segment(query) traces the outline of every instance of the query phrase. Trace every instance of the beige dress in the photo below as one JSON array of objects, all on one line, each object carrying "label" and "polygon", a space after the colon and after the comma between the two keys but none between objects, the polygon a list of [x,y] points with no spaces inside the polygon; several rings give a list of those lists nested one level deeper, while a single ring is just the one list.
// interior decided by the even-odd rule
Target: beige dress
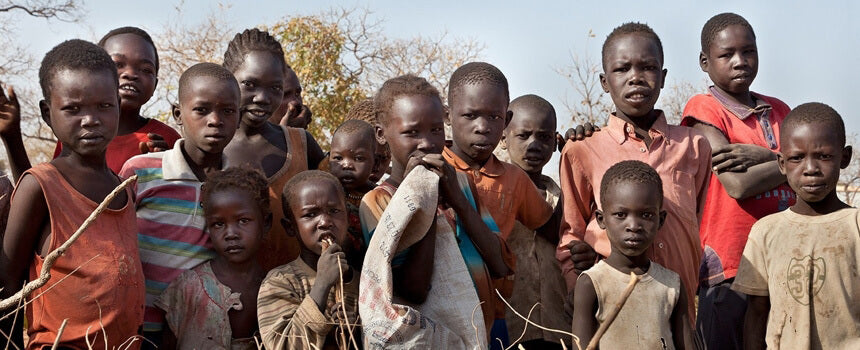
[{"label": "beige dress", "polygon": [[[671,316],[681,292],[679,275],[657,263],[652,261],[648,271],[642,277],[614,321],[599,342],[600,349],[674,349],[671,325]],[[599,307],[595,317],[599,323],[603,323],[608,313],[620,299],[630,279],[630,275],[617,270],[602,260],[583,273],[591,278],[597,297]]]}]

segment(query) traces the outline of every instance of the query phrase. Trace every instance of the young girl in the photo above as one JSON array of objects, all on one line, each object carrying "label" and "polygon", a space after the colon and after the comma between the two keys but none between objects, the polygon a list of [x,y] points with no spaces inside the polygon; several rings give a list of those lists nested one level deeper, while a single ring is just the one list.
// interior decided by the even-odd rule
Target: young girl
[{"label": "young girl", "polygon": [[202,205],[206,222],[206,229],[217,254],[215,258],[183,273],[173,281],[155,302],[156,306],[164,311],[168,327],[165,331],[164,347],[184,349],[256,349],[256,343],[253,338],[257,333],[257,294],[265,273],[255,259],[262,240],[271,225],[271,215],[268,194],[268,185],[264,177],[258,171],[240,168],[229,168],[209,175],[211,179],[202,186]]},{"label": "young girl", "polygon": [[[229,44],[224,56],[224,67],[233,73],[240,84],[241,98],[240,106],[241,124],[232,141],[224,152],[230,164],[238,166],[250,165],[262,169],[270,185],[270,199],[275,222],[282,220],[281,191],[290,178],[303,170],[314,169],[325,156],[313,137],[304,130],[270,124],[268,120],[281,104],[283,97],[284,72],[287,67],[281,45],[269,33],[255,29],[248,29],[236,35]],[[275,225],[263,244],[266,248],[258,257],[263,268],[267,270],[291,261],[300,253],[296,238],[287,236],[282,227]]]}]

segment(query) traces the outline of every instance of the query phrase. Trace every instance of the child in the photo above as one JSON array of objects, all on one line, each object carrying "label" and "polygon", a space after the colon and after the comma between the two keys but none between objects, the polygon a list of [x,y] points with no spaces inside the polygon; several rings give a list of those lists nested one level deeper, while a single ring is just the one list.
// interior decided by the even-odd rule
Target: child
[{"label": "child", "polygon": [[257,319],[257,295],[265,273],[255,260],[263,237],[271,225],[271,217],[267,182],[259,171],[240,168],[230,168],[211,173],[208,181],[202,187],[201,203],[206,221],[206,227],[216,254],[215,258],[180,274],[155,301],[155,306],[164,311],[166,322],[169,327],[165,329],[165,347],[169,349],[257,349],[254,338],[258,330]]},{"label": "child", "polygon": [[795,196],[778,170],[775,152],[779,150],[778,140],[781,124],[790,107],[778,99],[751,92],[749,88],[757,73],[758,61],[755,35],[751,26],[743,17],[732,13],[724,13],[712,17],[702,28],[702,51],[700,55],[700,65],[714,83],[708,94],[696,95],[686,104],[682,125],[688,125],[702,132],[713,148],[712,165],[714,174],[711,178],[702,218],[700,236],[704,250],[699,279],[700,288],[697,326],[709,348],[742,349],[743,315],[747,305],[743,295],[730,290],[751,225],[762,217],[785,209],[793,203]]},{"label": "child", "polygon": [[663,195],[663,184],[657,172],[645,163],[634,160],[620,162],[609,168],[603,176],[600,187],[601,207],[593,213],[600,228],[606,230],[612,249],[609,256],[581,274],[575,287],[574,298],[573,333],[578,336],[582,345],[589,344],[600,324],[607,321],[607,315],[617,308],[632,272],[641,278],[609,328],[600,340],[598,346],[603,349],[692,349],[694,345],[687,313],[687,301],[682,282],[676,273],[649,259],[646,255],[668,213],[662,209]]},{"label": "child", "polygon": [[[509,100],[508,83],[503,73],[489,63],[473,62],[459,67],[451,76],[448,97],[449,109],[446,121],[452,128],[453,143],[451,147],[446,147],[443,153],[445,160],[459,171],[469,175],[479,202],[483,204],[497,227],[497,232],[502,239],[507,239],[517,220],[530,229],[536,229],[548,221],[553,211],[524,171],[512,164],[501,162],[493,155],[493,151],[499,143],[504,129],[511,117],[508,107]],[[490,339],[500,338],[506,347],[508,342],[505,321],[505,305],[500,302],[496,304],[494,332]],[[514,276],[510,275],[494,283],[506,298],[510,296]],[[498,342],[491,341],[492,347],[498,346]]]},{"label": "child", "polygon": [[[137,27],[122,27],[110,31],[97,43],[106,50],[115,63],[119,78],[120,116],[117,135],[109,145],[106,154],[108,167],[113,171],[118,173],[129,158],[142,153],[161,151],[171,148],[180,135],[172,128],[157,120],[140,116],[141,107],[152,97],[157,84],[158,60],[157,49],[148,33]],[[13,174],[17,179],[24,170],[31,168],[21,139],[19,117],[14,132],[0,132],[8,151]],[[59,157],[62,152],[62,144],[58,141],[53,158]]]},{"label": "child", "polygon": [[[444,174],[440,182],[440,196],[444,198],[436,215],[445,215],[456,230],[461,252],[471,275],[478,297],[482,301],[481,308],[488,335],[493,322],[496,298],[493,293],[492,279],[510,275],[513,264],[513,257],[502,238],[491,231],[484,219],[489,217],[478,212],[472,196],[472,188],[463,188],[454,170],[446,164],[441,155],[444,143],[444,109],[438,91],[424,79],[411,75],[404,75],[386,81],[376,95],[374,100],[378,121],[376,128],[378,141],[388,144],[392,157],[391,176],[364,196],[360,209],[361,221],[365,244],[369,242],[384,211],[399,185],[411,169],[417,166],[423,166]],[[394,294],[406,302],[413,304],[422,304],[428,295],[433,269],[433,260],[435,249],[435,229],[431,228],[424,238],[396,256],[392,261]]]},{"label": "child", "polygon": [[[556,147],[556,114],[552,104],[537,95],[524,95],[513,100],[509,108],[513,117],[504,132],[501,144],[508,154],[511,162],[527,173],[541,195],[556,211],[550,221],[537,230],[529,229],[520,222],[516,223],[507,242],[516,257],[517,267],[510,303],[521,315],[527,315],[534,303],[541,303],[531,314],[531,320],[546,327],[557,329],[568,329],[572,320],[563,310],[566,293],[565,286],[558,261],[553,257],[558,240],[558,227],[561,215],[560,195],[562,190],[551,178],[542,174],[542,169],[550,159]],[[542,349],[553,348],[561,349],[559,342],[560,336],[556,333],[546,332],[532,326],[527,327],[523,320],[508,309],[505,317],[510,333],[517,337],[527,328],[521,344],[526,348]]]},{"label": "child", "polygon": [[[312,136],[304,130],[271,124],[267,121],[281,104],[286,63],[281,45],[269,33],[255,29],[249,29],[235,35],[224,55],[224,67],[231,71],[240,83],[241,99],[240,108],[241,122],[234,138],[224,152],[229,163],[236,166],[250,165],[262,169],[270,184],[270,200],[275,221],[279,221],[284,212],[281,207],[281,191],[285,183],[294,175],[304,170],[313,169],[324,157],[322,151]],[[299,247],[295,237],[287,236],[280,225],[275,225],[262,244],[266,248],[258,256],[260,264],[266,271],[289,262],[299,255]]]},{"label": "child", "polygon": [[[289,180],[283,191],[284,218],[281,222],[288,234],[298,235],[301,248],[300,256],[289,263],[271,270],[261,285],[258,300],[258,319],[265,349],[300,349],[347,348],[350,344],[342,344],[343,339],[359,336],[359,332],[337,336],[342,332],[349,332],[334,326],[348,322],[354,326],[359,323],[357,316],[358,274],[348,263],[341,247],[347,239],[347,220],[343,190],[337,178],[330,174],[315,169],[298,174]],[[341,294],[336,292],[342,285]],[[356,339],[356,344],[360,344],[362,340]]]},{"label": "child", "polygon": [[[376,144],[374,156],[374,163],[369,180],[375,184],[379,182],[390,170],[391,155],[387,145],[379,142],[374,138]],[[376,114],[374,109],[373,98],[361,100],[351,107],[346,116],[346,120],[359,120],[364,121],[372,126],[377,124]]]},{"label": "child", "polygon": [[177,141],[176,147],[168,151],[144,154],[131,158],[123,167],[119,175],[126,178],[137,173],[139,177],[135,190],[137,209],[138,236],[144,275],[147,281],[147,298],[144,328],[144,335],[157,346],[161,344],[160,335],[163,328],[164,316],[152,303],[179,274],[215,257],[209,237],[205,232],[205,219],[199,205],[201,184],[208,178],[208,173],[222,169],[224,165],[222,151],[232,137],[239,123],[239,87],[233,75],[221,66],[210,63],[199,63],[186,70],[179,79],[178,97],[179,106],[172,111],[183,131],[184,138]]},{"label": "child", "polygon": [[[37,165],[24,173],[19,181],[11,203],[10,219],[3,238],[0,266],[3,270],[3,298],[8,297],[21,289],[23,281],[37,279],[46,256],[67,241],[102,200],[120,183],[120,179],[108,168],[105,158],[106,148],[116,134],[119,116],[116,67],[106,52],[94,44],[80,40],[69,40],[58,45],[46,54],[39,71],[39,81],[45,99],[39,103],[43,119],[66,149],[64,154],[50,162]],[[60,348],[115,348],[136,336],[143,317],[144,283],[137,247],[133,194],[126,188],[107,207],[86,230],[50,268],[51,277],[47,284],[31,293],[26,307],[28,343],[27,349],[39,349],[53,345],[64,319],[69,320],[59,340]],[[2,327],[6,334],[22,334],[21,329],[11,330],[8,323]],[[23,342],[13,336],[13,340],[19,348],[23,348]],[[140,341],[131,341],[131,348],[139,348]],[[88,347],[87,338],[95,345]],[[18,315],[16,325],[22,322]]]},{"label": "child", "polygon": [[298,78],[294,70],[287,64],[284,74],[283,99],[278,109],[269,117],[269,122],[273,124],[303,129],[307,129],[312,119],[312,113],[308,106],[303,104],[302,95],[302,88]]},{"label": "child", "polygon": [[344,189],[349,223],[348,228],[350,249],[350,263],[360,270],[363,262],[363,248],[365,244],[361,230],[359,211],[362,197],[376,186],[375,183],[369,181],[369,177],[374,166],[374,156],[376,143],[374,128],[369,124],[360,120],[347,120],[336,129],[332,137],[329,158],[329,172],[339,180]]},{"label": "child", "polygon": [[[688,300],[694,300],[701,250],[698,233],[698,225],[710,174],[710,147],[707,140],[699,132],[687,127],[668,125],[663,111],[653,109],[665,80],[666,69],[663,69],[663,51],[659,38],[649,26],[638,23],[626,23],[614,29],[603,44],[601,81],[604,91],[609,93],[617,111],[610,115],[607,127],[582,141],[568,142],[561,155],[560,182],[564,199],[563,219],[560,232],[561,238],[556,255],[561,263],[569,291],[573,291],[578,274],[594,263],[594,256],[590,252],[591,247],[603,257],[609,256],[611,249],[606,232],[598,226],[592,215],[601,202],[598,181],[610,166],[622,160],[640,160],[653,167],[663,179],[665,197],[662,205],[667,212],[667,219],[647,257],[680,275]],[[691,303],[687,312],[691,317],[695,314]]]},{"label": "child", "polygon": [[780,137],[779,168],[796,194],[796,203],[787,210],[764,217],[753,225],[732,288],[747,295],[748,301],[743,337],[745,349],[860,349],[860,311],[860,281],[857,277],[860,264],[860,212],[844,203],[837,196],[837,189],[841,169],[845,169],[851,160],[852,148],[845,145],[845,130],[841,115],[823,103],[808,103],[795,107],[784,120]]}]

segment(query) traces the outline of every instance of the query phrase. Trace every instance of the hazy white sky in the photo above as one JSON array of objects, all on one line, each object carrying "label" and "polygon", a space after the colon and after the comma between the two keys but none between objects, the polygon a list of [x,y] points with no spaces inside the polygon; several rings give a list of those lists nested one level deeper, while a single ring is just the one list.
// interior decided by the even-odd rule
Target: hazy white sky
[{"label": "hazy white sky", "polygon": [[[668,82],[683,80],[702,86],[707,76],[697,67],[701,27],[712,15],[727,11],[735,12],[747,18],[756,30],[760,59],[759,74],[752,87],[755,91],[780,98],[791,106],[810,101],[824,102],[836,108],[847,122],[849,132],[860,132],[860,121],[849,102],[856,98],[853,87],[860,79],[860,23],[855,18],[860,12],[860,1],[725,1],[719,2],[681,1],[498,1],[439,0],[410,3],[402,1],[309,1],[279,0],[232,2],[224,24],[237,30],[262,24],[270,24],[290,14],[312,14],[333,6],[367,7],[383,20],[383,32],[394,37],[408,37],[419,34],[437,35],[447,30],[451,38],[473,38],[487,45],[482,59],[498,66],[509,77],[512,98],[529,92],[541,95],[552,102],[560,114],[564,113],[562,99],[573,94],[565,79],[554,72],[554,68],[568,64],[571,52],[584,53],[586,49],[597,58],[603,38],[616,26],[627,21],[647,22],[660,35],[664,48]],[[70,24],[28,18],[18,15],[13,21],[18,23],[18,37],[36,57],[40,57],[55,44],[70,38],[96,39],[114,27],[129,25],[140,26],[155,34],[172,13],[177,1],[154,0],[133,2],[110,0],[90,0],[83,3],[87,13],[82,23]],[[213,2],[189,0],[185,2],[186,19],[197,20],[219,4]],[[587,41],[589,29],[597,35]]]}]

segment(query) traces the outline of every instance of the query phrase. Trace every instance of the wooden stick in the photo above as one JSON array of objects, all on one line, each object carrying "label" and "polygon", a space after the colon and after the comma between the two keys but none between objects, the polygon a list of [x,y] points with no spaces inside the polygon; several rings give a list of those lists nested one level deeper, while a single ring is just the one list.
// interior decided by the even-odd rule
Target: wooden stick
[{"label": "wooden stick", "polygon": [[56,350],[58,346],[61,337],[67,324],[68,320],[68,318],[67,318],[62,321],[62,322],[58,330],[57,335],[53,344],[51,350]]},{"label": "wooden stick", "polygon": [[[51,277],[50,270],[58,258],[65,253],[65,252],[104,210],[114,198],[130,184],[136,180],[137,176],[133,175],[120,184],[109,194],[105,198],[68,240],[55,250],[48,254],[44,261],[40,274],[38,278],[25,284],[16,294],[4,300],[0,301],[0,310],[6,309],[16,304],[21,300],[26,298],[31,293],[35,290],[45,285]],[[131,201],[132,197],[127,199]]]},{"label": "wooden stick", "polygon": [[641,278],[631,271],[630,275],[631,277],[629,282],[625,289],[621,299],[616,303],[616,307],[608,313],[606,319],[599,327],[597,331],[588,344],[586,350],[595,350],[599,342],[599,341],[613,322],[633,291],[635,286]]}]

